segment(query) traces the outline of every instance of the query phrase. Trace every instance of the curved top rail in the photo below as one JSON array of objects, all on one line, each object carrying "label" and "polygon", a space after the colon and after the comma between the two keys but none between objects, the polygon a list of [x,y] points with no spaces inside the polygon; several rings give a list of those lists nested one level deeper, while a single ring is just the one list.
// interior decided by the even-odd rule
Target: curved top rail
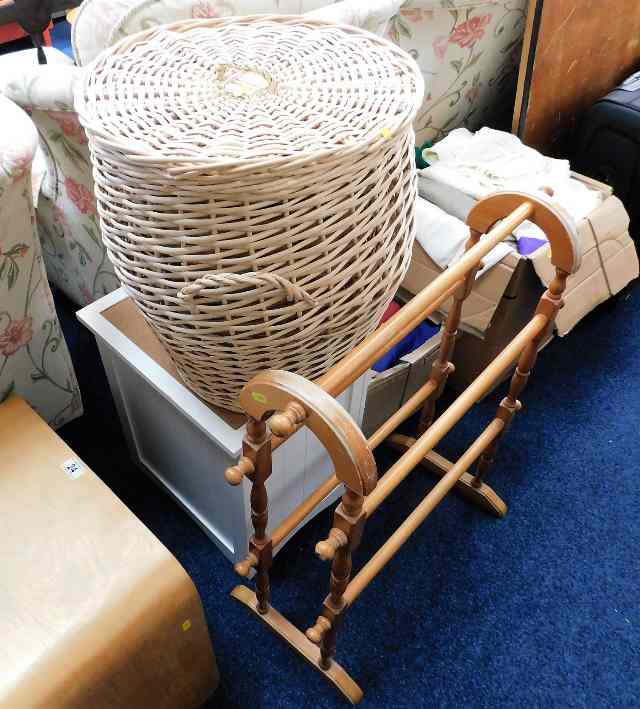
[{"label": "curved top rail", "polygon": [[377,482],[376,464],[369,446],[359,427],[342,406],[329,394],[315,384],[298,375],[281,370],[271,370],[254,376],[244,387],[240,396],[240,402],[244,410],[255,419],[262,419],[271,412],[285,410],[293,401],[304,409],[304,423],[314,433],[330,454],[338,479],[351,490],[361,495],[368,495],[374,488]]},{"label": "curved top rail", "polygon": [[497,192],[479,201],[471,210],[467,218],[467,225],[481,233],[486,233],[500,220],[525,203],[531,204],[533,209],[528,219],[542,229],[549,241],[551,248],[551,261],[553,265],[570,274],[578,270],[581,260],[581,251],[575,229],[569,216],[558,208],[530,194],[515,192]]}]

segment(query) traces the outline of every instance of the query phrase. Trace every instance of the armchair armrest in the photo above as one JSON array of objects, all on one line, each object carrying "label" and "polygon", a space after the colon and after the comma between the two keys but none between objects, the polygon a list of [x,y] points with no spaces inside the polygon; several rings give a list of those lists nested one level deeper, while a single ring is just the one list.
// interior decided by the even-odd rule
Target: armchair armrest
[{"label": "armchair armrest", "polygon": [[27,114],[18,106],[5,97],[0,95],[0,124],[4,128],[0,133],[0,197],[2,194],[5,186],[20,178],[31,166],[38,144],[38,134],[35,126]]},{"label": "armchair armrest", "polygon": [[37,110],[73,111],[73,87],[82,75],[84,70],[75,66],[70,58],[58,51],[46,48],[48,64],[38,65],[35,50],[27,50],[0,56],[0,92],[22,107]]}]

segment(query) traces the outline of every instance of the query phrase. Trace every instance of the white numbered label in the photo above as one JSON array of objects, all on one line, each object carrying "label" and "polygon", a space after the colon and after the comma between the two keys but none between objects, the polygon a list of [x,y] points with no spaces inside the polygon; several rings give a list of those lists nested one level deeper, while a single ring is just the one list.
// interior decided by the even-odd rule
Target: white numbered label
[{"label": "white numbered label", "polygon": [[78,460],[74,459],[67,459],[61,466],[70,479],[76,479],[80,477],[84,472],[84,466]]}]

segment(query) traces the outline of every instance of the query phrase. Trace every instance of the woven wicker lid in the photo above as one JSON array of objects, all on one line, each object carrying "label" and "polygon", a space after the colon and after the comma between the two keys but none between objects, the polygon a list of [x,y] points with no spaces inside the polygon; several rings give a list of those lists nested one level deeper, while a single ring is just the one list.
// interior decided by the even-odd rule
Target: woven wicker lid
[{"label": "woven wicker lid", "polygon": [[75,100],[83,124],[97,141],[105,141],[113,148],[126,151],[130,160],[181,172],[187,165],[209,168],[237,164],[238,168],[311,159],[327,153],[375,146],[411,123],[422,100],[423,79],[414,59],[391,43],[360,29],[297,16],[255,16],[179,23],[128,37],[102,54],[86,77],[83,89]]}]

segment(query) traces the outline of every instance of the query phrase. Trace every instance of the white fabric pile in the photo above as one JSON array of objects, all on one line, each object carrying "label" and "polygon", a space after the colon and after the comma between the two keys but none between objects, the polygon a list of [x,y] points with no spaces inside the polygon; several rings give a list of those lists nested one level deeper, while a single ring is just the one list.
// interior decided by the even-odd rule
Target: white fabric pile
[{"label": "white fabric pile", "polygon": [[[526,146],[516,136],[484,127],[474,134],[464,128],[455,130],[431,148],[424,149],[423,156],[430,165],[419,172],[419,192],[424,199],[418,199],[417,228],[417,240],[433,260],[444,269],[462,255],[469,232],[464,222],[469,211],[476,201],[496,191],[511,190],[531,193],[565,211],[576,224],[601,204],[603,195],[571,177],[569,161],[549,158]],[[530,222],[524,222],[514,233],[514,240],[524,237],[547,241],[543,232]],[[483,272],[504,258],[515,245],[502,243],[486,257]],[[554,192],[551,197],[543,189]]]},{"label": "white fabric pile", "polygon": [[[461,220],[449,214],[437,206],[422,198],[418,198],[416,209],[416,238],[421,246],[430,257],[440,268],[445,269],[451,264],[456,262],[463,254],[470,235],[469,227]],[[477,274],[476,278],[484,273],[505,257],[514,248],[504,241],[495,247],[483,260],[484,266]]]}]

